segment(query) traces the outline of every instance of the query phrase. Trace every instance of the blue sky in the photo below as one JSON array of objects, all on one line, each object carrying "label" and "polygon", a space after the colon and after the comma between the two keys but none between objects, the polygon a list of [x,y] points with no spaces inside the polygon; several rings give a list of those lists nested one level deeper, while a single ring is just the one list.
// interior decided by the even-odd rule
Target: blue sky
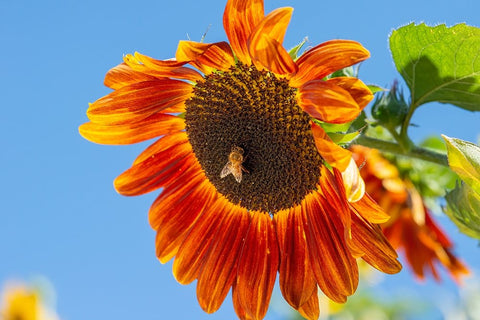
[{"label": "blue sky", "polygon": [[[157,193],[134,198],[122,197],[113,190],[112,180],[130,166],[134,158],[146,145],[124,146],[101,146],[86,141],[79,136],[77,127],[87,120],[85,113],[89,103],[111,91],[102,85],[105,72],[122,61],[122,55],[136,51],[162,60],[174,56],[178,40],[185,39],[199,40],[208,28],[206,42],[226,40],[222,24],[222,15],[226,0],[200,1],[93,1],[50,1],[0,0],[0,86],[2,114],[0,118],[0,217],[0,283],[12,278],[30,280],[38,276],[47,277],[57,293],[57,309],[62,319],[75,320],[94,319],[229,319],[234,318],[229,296],[218,313],[208,315],[202,312],[196,301],[195,285],[181,286],[172,278],[171,263],[162,266],[156,259],[154,252],[154,232],[147,223],[147,211]],[[392,29],[413,21],[435,25],[441,23],[451,25],[461,22],[480,27],[480,2],[475,0],[439,1],[362,1],[358,0],[332,1],[266,0],[266,11],[283,6],[293,6],[295,10],[285,41],[285,47],[291,47],[307,36],[311,45],[335,38],[356,39],[371,51],[372,57],[362,65],[360,76],[366,82],[386,86],[399,76],[394,67],[388,49],[388,36]],[[422,125],[410,131],[417,141],[429,134],[441,133],[471,141],[478,141],[480,115],[438,104],[425,105],[414,115],[413,122]],[[401,275],[387,277],[384,284],[387,288],[403,287],[423,295],[434,296],[453,292],[454,285],[447,279],[442,287],[429,280],[425,286],[417,284],[406,269]],[[480,267],[477,242],[459,234],[445,218],[440,218],[458,245],[457,253],[476,270]],[[266,319],[281,319],[273,309]]]}]

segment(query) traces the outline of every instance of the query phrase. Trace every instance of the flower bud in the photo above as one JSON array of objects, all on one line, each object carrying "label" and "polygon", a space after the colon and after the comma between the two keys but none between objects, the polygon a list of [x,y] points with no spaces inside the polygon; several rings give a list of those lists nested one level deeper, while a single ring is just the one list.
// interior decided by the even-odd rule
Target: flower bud
[{"label": "flower bud", "polygon": [[396,80],[393,84],[391,89],[387,92],[383,92],[374,102],[372,109],[372,115],[374,119],[376,119],[378,124],[383,126],[389,129],[394,129],[398,126],[402,124],[408,112],[408,106],[403,96],[402,92],[399,92],[397,88],[398,84]]}]

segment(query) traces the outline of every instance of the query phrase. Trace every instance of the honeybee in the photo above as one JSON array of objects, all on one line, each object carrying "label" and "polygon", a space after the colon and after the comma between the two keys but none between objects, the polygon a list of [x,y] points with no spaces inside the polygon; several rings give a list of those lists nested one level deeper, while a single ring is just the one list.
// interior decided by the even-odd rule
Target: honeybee
[{"label": "honeybee", "polygon": [[244,161],[243,155],[244,151],[241,147],[233,146],[228,157],[228,161],[223,168],[220,174],[220,178],[224,178],[230,174],[232,174],[237,182],[240,183],[242,179],[242,172],[249,172],[241,165]]}]

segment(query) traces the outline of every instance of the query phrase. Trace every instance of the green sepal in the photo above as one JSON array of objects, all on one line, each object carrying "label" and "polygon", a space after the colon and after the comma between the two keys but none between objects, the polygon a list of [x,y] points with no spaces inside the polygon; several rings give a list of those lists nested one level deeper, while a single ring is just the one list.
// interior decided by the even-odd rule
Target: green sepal
[{"label": "green sepal", "polygon": [[289,50],[288,53],[293,60],[295,61],[298,59],[300,50],[302,49],[305,44],[308,40],[308,39],[306,36],[301,42]]},{"label": "green sepal", "polygon": [[388,90],[387,89],[377,85],[370,84],[368,85],[367,86],[373,94],[375,94],[379,92],[383,92]]}]

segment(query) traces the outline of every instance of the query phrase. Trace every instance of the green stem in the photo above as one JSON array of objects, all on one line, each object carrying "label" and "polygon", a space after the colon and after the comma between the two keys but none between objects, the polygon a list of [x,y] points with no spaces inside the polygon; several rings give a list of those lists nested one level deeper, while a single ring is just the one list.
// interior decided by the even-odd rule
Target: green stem
[{"label": "green stem", "polygon": [[414,146],[413,142],[409,139],[408,135],[402,135],[397,132],[394,128],[391,129],[387,128],[387,129],[395,140],[396,140],[403,151],[403,153],[407,153],[411,151]]},{"label": "green stem", "polygon": [[358,138],[353,141],[353,143],[377,149],[384,152],[402,155],[423,160],[431,162],[442,165],[448,167],[447,155],[434,151],[416,146],[414,146],[407,152],[403,147],[396,143],[375,138],[368,137],[361,134]]},{"label": "green stem", "polygon": [[407,131],[409,126],[410,126],[410,122],[414,112],[416,110],[417,106],[415,105],[410,105],[409,108],[408,112],[402,125],[400,132],[400,136],[403,137],[408,137],[408,135]]}]

